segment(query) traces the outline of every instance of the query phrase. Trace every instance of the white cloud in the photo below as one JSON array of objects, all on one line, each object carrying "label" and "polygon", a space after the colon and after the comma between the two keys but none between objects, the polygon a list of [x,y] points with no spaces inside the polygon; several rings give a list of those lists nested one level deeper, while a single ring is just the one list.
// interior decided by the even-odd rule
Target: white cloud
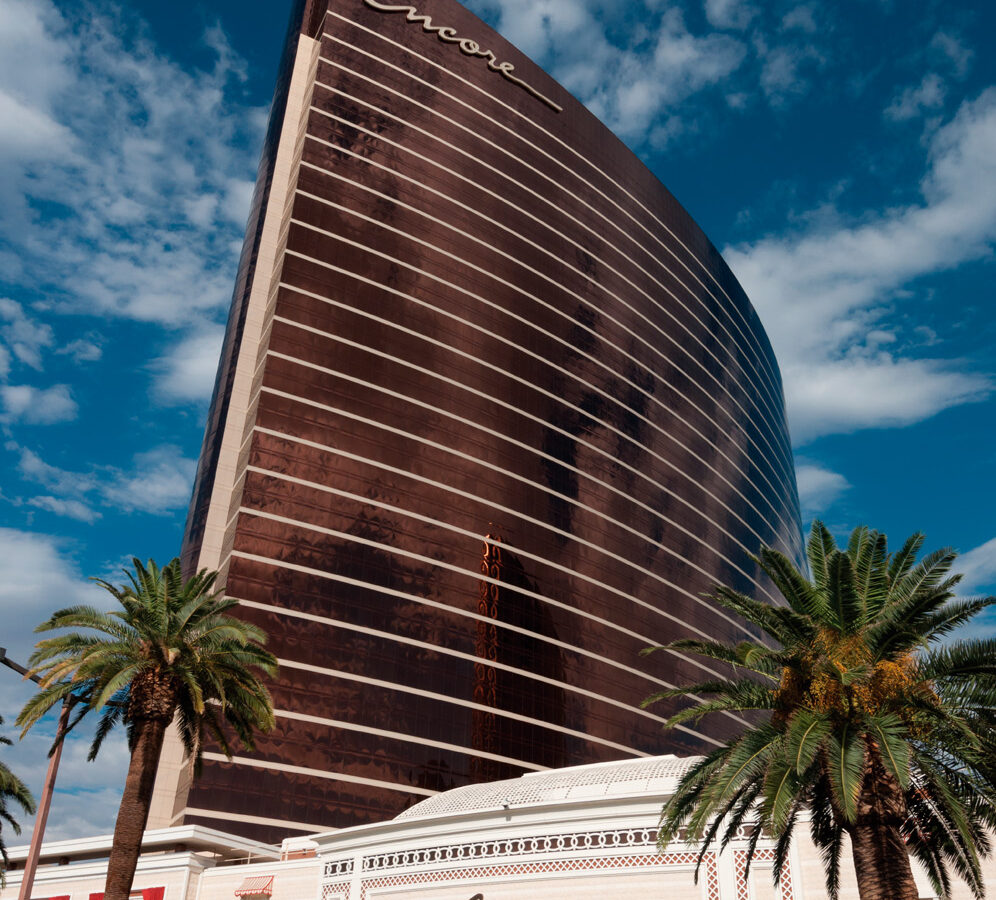
[{"label": "white cloud", "polygon": [[27,448],[19,447],[16,443],[10,442],[6,449],[19,454],[18,470],[25,479],[40,484],[49,489],[64,495],[69,494],[81,496],[93,490],[96,484],[95,479],[91,476],[58,468],[47,463],[37,454]]},{"label": "white cloud", "polygon": [[[96,765],[87,761],[88,740],[75,740],[66,746],[60,765],[58,783],[73,784],[75,788],[87,791],[98,791],[112,787],[120,788],[123,784],[129,757],[123,731],[119,740],[111,740],[102,749]],[[25,764],[18,769],[23,778],[39,782],[43,780],[48,761],[46,757],[47,751],[55,737],[54,723],[41,722],[26,736],[27,751]],[[108,594],[102,594],[95,605],[100,609],[111,608],[116,604]],[[89,729],[80,723],[80,737],[89,737]]]},{"label": "white cloud", "polygon": [[963,574],[964,578],[959,586],[959,592],[971,594],[976,591],[996,592],[996,537],[985,543],[959,556],[954,566],[954,570]]},{"label": "white cloud", "polygon": [[220,216],[241,230],[245,227],[248,217],[255,184],[254,180],[229,179],[225,186],[224,192],[218,207]]},{"label": "white cloud", "polygon": [[100,360],[103,352],[99,343],[94,339],[77,339],[62,347],[55,351],[57,354],[69,356],[73,361],[78,363],[85,362],[91,362]]},{"label": "white cloud", "polygon": [[33,497],[27,501],[29,505],[51,512],[57,515],[93,524],[101,515],[85,504],[79,501],[70,499],[63,499],[45,495]]},{"label": "white cloud", "polygon": [[906,288],[919,278],[990,254],[996,231],[996,91],[991,89],[963,105],[954,118],[934,134],[929,147],[929,167],[921,183],[923,202],[867,215],[853,224],[838,217],[816,216],[805,230],[727,249],[724,254],[760,314],[774,346],[784,378],[793,437],[802,444],[822,434],[920,421],[947,407],[983,397],[993,387],[990,376],[965,371],[959,360],[918,357],[913,341],[866,341],[867,333],[880,330],[892,304],[902,304]]},{"label": "white cloud", "polygon": [[702,0],[707,27],[688,26],[682,5],[653,0],[643,0],[628,12],[636,24],[620,22],[618,5],[610,0],[467,0],[476,11],[492,20],[505,37],[545,68],[614,131],[632,144],[648,143],[658,150],[676,138],[700,132],[719,110],[708,96],[732,109],[747,108],[744,98],[760,93],[773,105],[782,106],[806,93],[813,85],[812,70],[822,68],[827,60],[814,41],[818,30],[814,3],[800,4],[774,20],[763,5],[747,0]]},{"label": "white cloud", "polygon": [[902,121],[911,119],[919,116],[926,112],[932,112],[940,109],[943,105],[946,94],[946,89],[943,79],[935,73],[928,73],[922,80],[919,85],[907,88],[900,93],[885,110],[884,116],[893,121]]},{"label": "white cloud", "polygon": [[163,445],[135,455],[130,468],[126,469],[111,466],[93,467],[87,471],[73,471],[50,465],[29,449],[10,442],[6,449],[19,453],[19,471],[24,479],[44,485],[55,497],[31,499],[30,504],[58,514],[86,520],[84,510],[90,509],[90,514],[97,515],[92,509],[93,503],[112,508],[120,512],[141,512],[155,514],[165,514],[185,507],[189,500],[196,462],[183,456],[182,451],[174,445]]},{"label": "white cloud", "polygon": [[[0,270],[45,298],[51,308],[88,314],[113,315],[176,327],[189,326],[193,317],[219,319],[227,307],[247,207],[245,184],[252,182],[261,130],[259,112],[242,100],[245,67],[215,28],[203,39],[217,59],[209,71],[190,72],[156,51],[137,23],[128,42],[119,36],[123,30],[109,17],[70,5],[60,8],[50,0],[5,0],[0,7],[0,158],[7,161],[0,197],[5,213],[0,226],[0,241],[10,248],[0,256]],[[69,215],[40,216],[36,209],[50,201],[68,208]],[[46,147],[58,148],[55,158],[38,155]]]},{"label": "white cloud", "polygon": [[796,474],[801,512],[804,519],[821,514],[833,504],[850,486],[846,478],[841,474],[814,463],[798,460],[796,467]]},{"label": "white cloud", "polygon": [[[72,136],[52,110],[52,103],[72,80],[65,64],[65,50],[61,38],[45,28],[39,12],[40,3],[33,0],[4,0],[0,5],[0,123],[0,160],[9,165],[17,161],[47,161],[64,156]],[[9,169],[4,177],[11,178]]]},{"label": "white cloud", "polygon": [[949,407],[982,399],[992,387],[987,379],[953,370],[948,363],[936,360],[904,359],[883,352],[866,357],[859,351],[850,356],[821,360],[797,361],[787,375],[793,381],[787,387],[789,412],[794,440],[801,443],[820,434],[844,433],[866,428],[906,426],[925,419]]},{"label": "white cloud", "polygon": [[47,115],[20,102],[0,90],[0,120],[4,125],[0,140],[0,158],[9,161],[13,159],[36,159],[63,155],[63,146],[73,138],[70,132]]},{"label": "white cloud", "polygon": [[[55,609],[82,603],[95,603],[103,592],[82,578],[74,562],[65,555],[62,544],[57,538],[0,527],[0,571],[4,572],[0,584],[0,606],[4,611],[2,642],[12,659],[25,664],[35,642],[32,630]],[[0,712],[9,723],[13,721],[5,710]]]},{"label": "white cloud", "polygon": [[812,85],[806,69],[823,62],[822,57],[813,46],[806,44],[781,43],[771,44],[761,35],[754,35],[754,47],[762,63],[760,78],[760,85],[769,102],[775,107],[784,106],[792,99],[802,95],[808,91]]},{"label": "white cloud", "polygon": [[159,374],[155,386],[157,396],[168,402],[178,402],[203,401],[209,398],[217,369],[224,332],[221,326],[204,328],[171,347],[167,353],[152,365]]},{"label": "white cloud", "polygon": [[951,68],[956,78],[962,78],[967,74],[974,56],[974,51],[964,45],[957,35],[945,31],[940,31],[934,35],[929,46],[930,55],[939,62],[946,62]]},{"label": "white cloud", "polygon": [[42,389],[27,385],[0,385],[0,402],[3,406],[3,412],[0,416],[0,422],[8,423],[17,421],[29,424],[51,424],[74,420],[79,410],[67,385],[59,384],[48,388]]},{"label": "white cloud", "polygon": [[189,500],[196,466],[196,462],[183,456],[179,447],[166,445],[135,456],[132,472],[120,473],[110,482],[99,487],[104,502],[124,511],[138,511],[157,514],[163,514],[185,506]]},{"label": "white cloud", "polygon": [[[500,15],[498,28],[504,36],[524,53],[532,58],[537,59],[545,55],[552,49],[570,49],[561,45],[562,37],[569,34],[579,34],[594,23],[594,13],[595,5],[584,0],[498,0],[491,6],[498,7]],[[602,39],[600,29],[591,33],[592,41],[598,44]]]},{"label": "white cloud", "polygon": [[[743,62],[747,51],[740,42],[730,36],[717,34],[698,36],[689,31],[679,10],[672,8],[665,11],[656,31],[646,45],[612,55],[612,64],[607,72],[601,66],[591,67],[587,59],[568,72],[568,87],[580,89],[587,105],[610,128],[624,138],[639,141],[643,136],[656,134],[660,146],[662,121],[682,120],[688,115],[682,101],[700,92],[723,83]],[[674,134],[676,126],[672,124],[670,134]]]},{"label": "white cloud", "polygon": [[[128,754],[113,754],[109,751],[115,745],[128,749],[123,733],[106,739],[97,761],[86,764],[88,777],[81,780],[72,781],[69,773],[63,773],[62,782],[72,784],[72,791],[55,790],[50,815],[50,825],[46,827],[45,838],[52,841],[75,839],[113,833],[123,789],[124,775],[127,771]],[[116,786],[95,790],[85,787],[99,775],[111,782]],[[119,764],[111,756],[123,756]],[[25,836],[29,841],[33,826]]]},{"label": "white cloud", "polygon": [[14,96],[32,106],[45,105],[72,81],[66,66],[66,49],[59,34],[47,29],[40,14],[38,0],[5,0],[0,5],[0,83]]},{"label": "white cloud", "polygon": [[753,4],[740,0],[705,0],[705,10],[708,21],[716,28],[741,30],[746,28],[754,18],[757,12]]},{"label": "white cloud", "polygon": [[808,34],[814,34],[818,29],[816,15],[815,4],[805,4],[793,8],[784,16],[781,23],[784,30],[796,30]]},{"label": "white cloud", "polygon": [[42,350],[51,346],[54,341],[53,331],[49,325],[35,321],[26,314],[21,304],[7,298],[0,298],[0,336],[15,357],[21,362],[38,371],[42,369]]},{"label": "white cloud", "polygon": [[[4,609],[1,642],[11,659],[26,665],[37,638],[32,629],[57,609],[85,603],[104,610],[114,605],[107,592],[83,578],[62,541],[47,535],[0,528],[0,608]],[[81,725],[80,736],[69,740],[65,747],[46,835],[48,839],[79,837],[111,829],[126,771],[127,750],[123,732],[108,739],[97,764],[85,762],[92,729]],[[48,761],[46,756],[54,735],[54,718],[43,719],[26,737],[3,750],[4,762],[25,780],[38,798]],[[17,733],[13,724],[20,709],[34,691],[33,686],[5,668],[0,669],[0,713],[4,720],[4,736],[14,739]],[[7,832],[7,845],[29,841],[33,823],[30,817],[21,820],[22,836],[15,842]],[[59,785],[72,785],[72,791],[59,790]]]},{"label": "white cloud", "polygon": [[[695,131],[684,120],[693,120],[696,112],[682,102],[695,94],[722,86],[740,67],[746,55],[746,47],[732,35],[715,33],[695,34],[687,26],[680,9],[649,0],[641,11],[641,26],[627,30],[623,37],[617,27],[618,8],[606,0],[479,0],[474,5],[480,13],[497,13],[497,29],[522,51],[548,69],[554,77],[579,98],[616,133],[635,144],[650,140],[660,146],[677,134]],[[743,3],[729,3],[730,15]]]}]

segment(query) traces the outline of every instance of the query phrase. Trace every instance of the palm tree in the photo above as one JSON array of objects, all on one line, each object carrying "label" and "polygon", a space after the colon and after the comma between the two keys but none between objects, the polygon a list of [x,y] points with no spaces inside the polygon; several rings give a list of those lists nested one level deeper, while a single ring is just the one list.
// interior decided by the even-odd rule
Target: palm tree
[{"label": "palm tree", "polygon": [[67,732],[92,710],[100,716],[88,759],[94,759],[105,737],[119,721],[125,723],[131,756],[108,865],[105,900],[128,900],[148,815],[157,766],[167,726],[176,718],[181,737],[199,772],[205,737],[210,735],[227,755],[232,755],[224,724],[251,750],[254,730],[270,730],[274,723],[271,698],[257,673],[276,674],[276,658],[262,647],[267,635],[260,629],[227,614],[238,602],[212,590],[218,573],[203,570],[184,582],[178,558],[160,569],[152,560],[146,565],[133,558],[134,573],[126,571],[128,583],[119,587],[94,578],[121,606],[105,614],[89,606],[76,606],[55,612],[36,632],[65,628],[85,629],[41,640],[30,660],[31,673],[40,675],[40,691],[25,706],[17,720],[25,731],[50,709],[70,696],[78,709]]},{"label": "palm tree", "polygon": [[[32,815],[35,811],[34,799],[26,786],[4,763],[0,761],[0,855],[4,864],[0,871],[0,888],[5,886],[5,870],[8,863],[8,857],[6,847],[2,835],[2,822],[8,822],[16,836],[22,832],[19,825],[13,816],[7,803],[11,801],[19,805],[26,815]],[[4,736],[0,736],[0,745],[10,745],[11,741]],[[0,716],[0,726],[4,721]]]},{"label": "palm tree", "polygon": [[952,871],[965,880],[977,898],[985,892],[978,856],[989,853],[996,815],[996,640],[980,639],[943,643],[942,639],[995,602],[996,598],[954,599],[953,590],[962,576],[949,574],[956,553],[945,548],[917,560],[924,536],[915,533],[896,554],[888,555],[885,535],[860,527],[842,551],[822,523],[814,522],[807,549],[811,581],[780,553],[763,547],[756,560],[784,597],[788,606],[772,606],[721,586],[710,597],[758,628],[766,637],[766,644],[678,640],[666,646],[730,664],[732,679],[691,684],[654,694],[644,705],[666,698],[688,698],[695,702],[669,718],[667,728],[717,712],[760,711],[754,725],[698,761],[683,778],[662,812],[659,840],[665,846],[687,827],[687,841],[702,841],[702,854],[721,833],[724,848],[745,821],[754,821],[749,857],[763,832],[774,838],[776,884],[798,819],[808,814],[812,837],[824,858],[828,892],[837,897],[844,835],[848,836],[862,900],[916,900],[910,855],[921,861],[938,895],[948,896]]}]

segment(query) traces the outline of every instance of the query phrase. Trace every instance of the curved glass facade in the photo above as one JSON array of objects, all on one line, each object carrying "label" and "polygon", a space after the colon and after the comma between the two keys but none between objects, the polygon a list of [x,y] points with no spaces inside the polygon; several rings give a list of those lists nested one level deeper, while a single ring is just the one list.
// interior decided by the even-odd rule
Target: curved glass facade
[{"label": "curved glass facade", "polygon": [[701,597],[716,581],[774,599],[749,557],[764,542],[798,559],[801,545],[794,474],[777,365],[755,312],[718,253],[672,196],[619,141],[559,86],[454,0],[401,7],[365,0],[298,3],[282,70],[185,540],[185,564],[220,569],[243,614],[269,631],[282,671],[273,691],[279,726],[250,757],[207,757],[203,776],[191,786],[180,769],[162,774],[159,790],[172,801],[158,822],[202,822],[262,839],[385,819],[440,790],[539,769],[666,752],[698,753],[739,726],[735,718],[661,735],[664,706],[641,711],[639,701],[663,685],[708,674],[699,662],[673,655],[639,656],[640,648],[686,635],[741,639],[747,628]]}]

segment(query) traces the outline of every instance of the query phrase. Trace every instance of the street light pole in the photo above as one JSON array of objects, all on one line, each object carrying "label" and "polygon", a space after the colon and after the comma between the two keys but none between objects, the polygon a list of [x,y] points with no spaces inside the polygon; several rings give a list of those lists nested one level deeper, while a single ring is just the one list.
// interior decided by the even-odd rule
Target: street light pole
[{"label": "street light pole", "polygon": [[[64,701],[58,722],[54,747],[50,759],[37,812],[28,855],[26,860],[21,882],[18,900],[30,900],[33,884],[54,789],[55,780],[61,756],[65,732],[68,726],[69,715],[72,705],[72,699],[68,697]],[[0,648],[0,662],[37,684],[41,680],[36,676],[30,675],[26,668],[7,657],[5,648]]]},{"label": "street light pole", "polygon": [[68,723],[72,702],[67,698],[63,703],[58,722],[56,734],[56,742],[52,751],[37,812],[28,855],[26,860],[19,893],[18,900],[30,900],[36,871],[40,856],[43,838],[53,794],[56,777],[64,743],[63,739]]}]

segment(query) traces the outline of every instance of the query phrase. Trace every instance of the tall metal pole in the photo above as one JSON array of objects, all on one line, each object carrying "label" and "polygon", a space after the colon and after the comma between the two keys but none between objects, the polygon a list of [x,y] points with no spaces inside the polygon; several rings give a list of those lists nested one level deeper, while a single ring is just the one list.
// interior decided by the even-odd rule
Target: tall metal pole
[{"label": "tall metal pole", "polygon": [[[74,702],[68,697],[63,703],[57,727],[55,744],[50,759],[37,812],[28,855],[22,877],[18,900],[30,900],[36,870],[40,855],[44,833],[54,790],[54,786],[62,751],[64,734],[68,725],[69,713]],[[0,662],[38,684],[40,678],[29,674],[27,669],[6,656],[6,648],[0,648]]]},{"label": "tall metal pole", "polygon": [[35,874],[40,856],[43,838],[53,794],[56,776],[64,743],[63,739],[68,723],[72,702],[68,697],[63,703],[57,726],[55,745],[51,754],[43,788],[37,811],[31,842],[22,877],[18,900],[30,900]]}]

